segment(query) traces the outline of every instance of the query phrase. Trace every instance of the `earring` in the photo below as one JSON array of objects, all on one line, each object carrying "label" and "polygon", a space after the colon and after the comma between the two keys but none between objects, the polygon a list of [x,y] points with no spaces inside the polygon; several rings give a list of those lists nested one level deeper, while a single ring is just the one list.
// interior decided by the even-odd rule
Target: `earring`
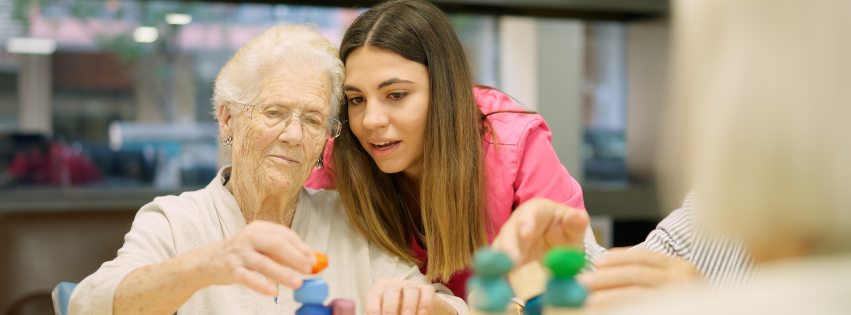
[{"label": "earring", "polygon": [[324,160],[322,156],[320,156],[315,164],[317,169],[321,169],[322,168],[324,164]]},{"label": "earring", "polygon": [[231,147],[233,142],[233,140],[231,136],[229,135],[224,139],[222,141],[222,145],[225,147]]}]

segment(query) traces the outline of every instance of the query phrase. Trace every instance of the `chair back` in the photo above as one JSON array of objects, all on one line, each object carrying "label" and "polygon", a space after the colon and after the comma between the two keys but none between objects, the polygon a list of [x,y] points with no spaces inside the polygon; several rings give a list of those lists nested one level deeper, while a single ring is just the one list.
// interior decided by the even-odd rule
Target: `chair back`
[{"label": "chair back", "polygon": [[[19,301],[35,295],[49,296],[58,283],[65,281],[78,283],[94,272],[105,262],[116,258],[117,250],[124,244],[124,235],[129,232],[133,220],[138,209],[126,210],[76,211],[71,210],[46,212],[42,211],[0,212],[0,283],[0,314],[7,314]],[[47,302],[47,307],[51,307],[49,298],[42,298]]]}]

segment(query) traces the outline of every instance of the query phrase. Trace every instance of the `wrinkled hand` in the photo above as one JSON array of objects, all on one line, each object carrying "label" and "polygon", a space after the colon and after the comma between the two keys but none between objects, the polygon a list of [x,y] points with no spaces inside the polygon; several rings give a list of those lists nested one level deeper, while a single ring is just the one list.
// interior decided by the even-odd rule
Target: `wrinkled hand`
[{"label": "wrinkled hand", "polygon": [[569,207],[544,198],[537,198],[525,202],[516,209],[502,227],[491,246],[495,249],[502,251],[512,259],[517,267],[532,261],[541,259],[546,252],[554,246],[567,245],[584,248],[583,240],[589,220],[587,212]]},{"label": "wrinkled hand", "polygon": [[201,266],[201,271],[212,285],[221,285],[240,284],[265,295],[273,295],[277,290],[277,286],[271,283],[257,272],[286,286],[296,289],[302,285],[302,279],[293,270],[304,273],[310,273],[312,267],[317,261],[312,251],[300,238],[295,232],[283,225],[264,221],[253,221],[236,234],[222,241],[208,245],[198,250],[196,256]]},{"label": "wrinkled hand", "polygon": [[704,279],[701,274],[690,262],[678,258],[674,258],[658,253],[645,250],[628,250],[621,248],[612,250],[595,262],[596,271],[579,275],[577,280],[586,287],[590,293],[586,303],[589,307],[603,307],[652,292],[663,287],[685,284]]},{"label": "wrinkled hand", "polygon": [[454,308],[446,304],[441,298],[437,297],[434,287],[430,285],[417,283],[400,278],[385,278],[377,281],[367,295],[366,305],[366,315],[407,315],[446,314],[454,314]]}]

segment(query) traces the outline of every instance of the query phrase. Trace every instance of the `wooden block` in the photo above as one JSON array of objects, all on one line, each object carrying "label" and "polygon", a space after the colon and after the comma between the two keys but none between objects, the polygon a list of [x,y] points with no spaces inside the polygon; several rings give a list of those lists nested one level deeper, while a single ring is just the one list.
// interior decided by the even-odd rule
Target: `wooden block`
[{"label": "wooden block", "polygon": [[325,254],[318,252],[314,251],[314,254],[317,260],[317,263],[312,267],[311,274],[315,274],[321,271],[327,267],[328,263],[328,258]]},{"label": "wooden block", "polygon": [[355,308],[355,302],[351,300],[345,299],[335,299],[328,305],[332,310],[332,315],[356,315]]},{"label": "wooden block", "polygon": [[316,304],[321,305],[327,297],[329,293],[329,289],[325,280],[320,278],[321,279],[310,279],[304,280],[302,286],[298,289],[293,291],[293,297],[296,302],[307,304]]},{"label": "wooden block", "polygon": [[513,303],[510,303],[505,312],[490,312],[479,310],[473,307],[469,307],[469,315],[516,315],[520,314],[515,306],[516,304],[512,302]]},{"label": "wooden block", "polygon": [[548,271],[538,261],[534,261],[515,269],[515,270],[509,273],[507,277],[516,297],[524,301],[527,301],[532,298],[541,294],[545,291],[548,278]]},{"label": "wooden block", "polygon": [[543,311],[543,315],[574,315],[589,314],[582,308],[574,308],[552,307],[545,307]]},{"label": "wooden block", "polygon": [[467,299],[467,303],[469,312],[468,315],[522,315],[519,311],[517,303],[510,301],[507,306],[505,312],[490,312],[478,309],[472,306],[476,304],[475,300],[477,294],[474,292],[470,292]]}]

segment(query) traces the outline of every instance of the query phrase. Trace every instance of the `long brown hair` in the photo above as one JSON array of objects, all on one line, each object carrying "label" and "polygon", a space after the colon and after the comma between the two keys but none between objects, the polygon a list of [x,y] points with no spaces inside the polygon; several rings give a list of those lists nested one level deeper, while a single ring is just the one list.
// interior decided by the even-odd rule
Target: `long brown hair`
[{"label": "long brown hair", "polygon": [[[474,99],[472,74],[460,41],[450,21],[440,9],[425,1],[409,0],[382,2],[357,18],[345,34],[341,44],[340,57],[345,64],[348,55],[358,48],[368,46],[386,49],[427,67],[430,81],[430,100],[425,131],[423,166],[420,184],[420,206],[428,258],[427,279],[446,281],[457,271],[465,267],[475,249],[486,244],[492,227],[486,205],[485,159],[483,150],[484,118]],[[412,263],[419,264],[409,246],[414,232],[407,223],[405,208],[394,187],[394,177],[402,174],[384,174],[359,142],[347,122],[334,145],[332,157],[336,184],[350,221],[366,238],[386,251]],[[342,103],[340,113],[341,121],[348,121],[347,105]]]}]

